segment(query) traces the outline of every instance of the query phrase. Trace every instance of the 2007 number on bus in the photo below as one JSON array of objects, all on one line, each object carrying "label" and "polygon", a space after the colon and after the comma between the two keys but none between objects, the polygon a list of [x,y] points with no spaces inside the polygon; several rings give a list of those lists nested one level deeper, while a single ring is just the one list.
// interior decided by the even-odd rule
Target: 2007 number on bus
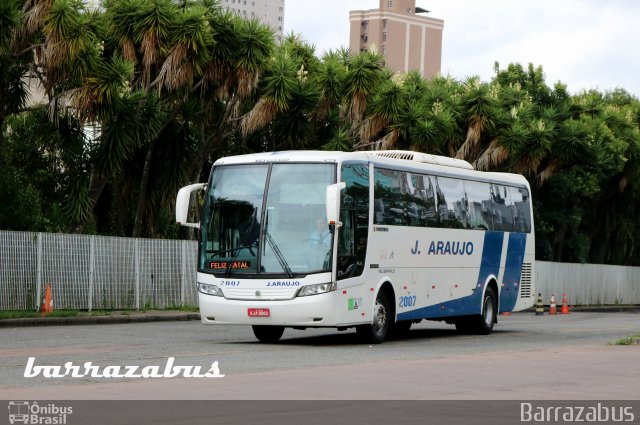
[{"label": "2007 number on bus", "polygon": [[411,307],[415,306],[416,302],[416,296],[402,296],[400,297],[399,298],[399,307]]}]

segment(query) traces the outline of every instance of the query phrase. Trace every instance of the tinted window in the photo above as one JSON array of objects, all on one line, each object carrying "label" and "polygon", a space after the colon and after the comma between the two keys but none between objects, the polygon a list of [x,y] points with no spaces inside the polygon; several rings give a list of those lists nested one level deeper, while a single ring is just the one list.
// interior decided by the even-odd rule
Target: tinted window
[{"label": "tinted window", "polygon": [[438,214],[440,226],[447,228],[466,228],[466,216],[465,195],[463,181],[461,180],[443,177],[437,177],[438,189]]},{"label": "tinted window", "polygon": [[263,197],[268,170],[268,165],[252,165],[250,166],[226,166],[214,168],[201,228],[201,244],[199,264],[200,269],[210,269],[217,272],[224,272],[230,260],[243,264],[242,268],[234,271],[246,273],[256,273],[259,236],[261,222]]},{"label": "tinted window", "polygon": [[375,200],[375,212],[374,223],[378,224],[397,225],[404,225],[404,197],[401,189],[402,185],[401,178],[404,173],[392,170],[375,169],[375,188],[374,192]]},{"label": "tinted window", "polygon": [[[270,273],[284,273],[286,264],[294,273],[309,273],[329,270],[329,264],[332,242],[328,229],[326,214],[326,187],[335,181],[335,166],[331,164],[284,164],[273,164],[269,182],[266,205],[264,229],[265,244],[262,250],[261,272]],[[325,224],[318,229],[318,222]]]},{"label": "tinted window", "polygon": [[491,210],[494,230],[509,232],[515,231],[514,214],[514,207],[509,187],[493,184],[490,185],[491,195]]},{"label": "tinted window", "polygon": [[473,181],[464,181],[464,185],[467,197],[468,221],[469,228],[474,229],[488,230],[492,229],[492,205],[490,189],[488,183]]},{"label": "tinted window", "polygon": [[403,193],[405,200],[405,224],[412,226],[432,226],[437,225],[435,221],[436,213],[435,189],[428,176],[423,176],[418,174],[406,173],[404,179],[407,183],[403,189]]},{"label": "tinted window", "polygon": [[438,226],[436,202],[435,178],[407,172],[380,169],[376,169],[375,178],[375,224],[384,224],[401,225],[422,227],[427,226]]},{"label": "tinted window", "polygon": [[369,215],[369,169],[367,165],[361,164],[348,164],[343,166],[342,173],[342,181],[346,183],[346,189],[342,192],[341,213],[341,219],[343,226],[340,230],[340,237],[338,247],[338,278],[342,279],[359,275],[363,272],[367,246]]},{"label": "tinted window", "polygon": [[374,224],[399,225],[421,227],[464,228],[510,232],[531,232],[531,215],[528,190],[484,182],[421,174],[394,170],[376,169],[374,175],[375,183],[374,204]]},{"label": "tinted window", "polygon": [[437,201],[436,178],[432,176],[425,176],[417,176],[417,186],[419,195],[423,202],[426,225],[430,227],[438,227],[439,223],[437,211]]},{"label": "tinted window", "polygon": [[523,188],[516,188],[510,187],[509,192],[513,200],[514,210],[514,231],[521,232],[531,232],[531,213],[529,197],[529,193],[527,189]]}]

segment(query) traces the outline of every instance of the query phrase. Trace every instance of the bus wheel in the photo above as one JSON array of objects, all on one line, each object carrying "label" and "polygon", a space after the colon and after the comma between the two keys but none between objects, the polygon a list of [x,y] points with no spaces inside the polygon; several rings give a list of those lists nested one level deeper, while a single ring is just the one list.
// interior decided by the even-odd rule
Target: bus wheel
[{"label": "bus wheel", "polygon": [[275,326],[257,325],[253,325],[252,328],[254,334],[259,341],[269,343],[277,342],[283,334],[284,330],[284,326]]},{"label": "bus wheel", "polygon": [[399,321],[395,322],[389,330],[389,336],[392,338],[402,338],[407,336],[409,332],[412,322],[411,320],[405,320],[403,321]]},{"label": "bus wheel", "polygon": [[495,292],[492,288],[488,288],[486,292],[483,300],[482,313],[477,324],[477,333],[484,335],[491,333],[492,330],[496,321],[498,307],[497,296]]},{"label": "bus wheel", "polygon": [[485,293],[482,305],[482,311],[480,315],[470,316],[461,318],[456,321],[455,324],[458,331],[464,333],[470,333],[484,335],[490,334],[496,321],[498,305],[496,292],[492,288],[488,288]]},{"label": "bus wheel", "polygon": [[356,326],[357,333],[368,343],[379,344],[385,340],[392,321],[391,312],[387,298],[383,292],[379,292],[376,299],[373,312],[373,320],[371,324]]}]

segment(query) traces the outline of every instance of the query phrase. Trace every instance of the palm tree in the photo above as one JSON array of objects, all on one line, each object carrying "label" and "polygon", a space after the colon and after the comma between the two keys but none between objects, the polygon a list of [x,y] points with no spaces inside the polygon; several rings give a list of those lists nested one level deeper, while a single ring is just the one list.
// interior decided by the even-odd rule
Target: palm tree
[{"label": "palm tree", "polygon": [[299,70],[296,66],[295,61],[287,49],[281,48],[276,51],[274,56],[268,65],[259,90],[260,97],[253,108],[242,118],[242,132],[245,137],[273,120],[277,113],[287,110],[290,102],[294,96],[294,92],[297,82],[297,74]]},{"label": "palm tree", "polygon": [[344,81],[344,98],[347,103],[343,113],[344,118],[350,122],[352,134],[357,134],[360,125],[362,121],[367,108],[368,101],[368,97],[376,91],[383,80],[383,60],[382,56],[374,52],[364,51],[352,58],[348,63],[346,75]]},{"label": "palm tree", "polygon": [[[371,141],[377,138],[384,129],[393,124],[397,125],[402,114],[406,112],[407,106],[407,97],[402,87],[403,81],[397,78],[384,81],[378,91],[374,94],[369,106],[370,111],[367,117],[363,122],[360,129],[360,138],[362,146],[369,146]],[[387,131],[380,144],[385,148],[396,143],[400,135],[399,131]]]},{"label": "palm tree", "polygon": [[[106,3],[105,20],[106,32],[104,60],[84,82],[78,97],[94,107],[92,118],[100,121],[101,133],[90,190],[93,206],[98,202],[106,185],[117,185],[120,189],[116,199],[123,198],[136,204],[132,235],[139,236],[146,227],[149,234],[156,228],[157,211],[169,208],[174,190],[187,178],[199,179],[200,173],[214,146],[219,145],[233,133],[233,116],[238,114],[240,103],[254,92],[260,74],[273,46],[272,32],[256,20],[247,21],[205,3],[187,3],[179,5],[169,1],[111,0]],[[123,170],[137,170],[126,185],[122,183]],[[163,160],[167,151],[174,152],[174,161]],[[159,184],[150,185],[152,179]]]},{"label": "palm tree", "polygon": [[478,77],[471,77],[465,83],[465,88],[463,104],[465,110],[466,122],[468,126],[466,137],[463,144],[459,148],[456,153],[456,157],[470,161],[474,161],[480,156],[483,149],[481,142],[486,133],[493,131],[496,123],[496,115],[497,103],[496,86],[485,83],[481,83]]},{"label": "palm tree", "polygon": [[28,68],[30,61],[30,51],[24,49],[30,45],[31,40],[20,38],[19,29],[24,19],[20,9],[20,2],[16,0],[7,0],[0,2],[0,149],[2,149],[4,124],[6,117],[20,111],[24,106],[27,94],[23,78]]},{"label": "palm tree", "polygon": [[199,181],[205,163],[214,152],[214,150],[223,151],[225,147],[224,143],[235,133],[243,101],[251,102],[251,98],[257,90],[258,82],[265,71],[273,50],[273,37],[271,31],[256,20],[242,20],[231,12],[214,9],[209,20],[209,24],[213,30],[213,44],[209,47],[211,56],[203,76],[194,86],[202,101],[199,116],[200,123],[198,148],[187,176],[192,181]]},{"label": "palm tree", "polygon": [[331,110],[340,106],[343,98],[343,89],[346,76],[349,53],[344,51],[336,51],[330,50],[324,54],[321,61],[315,78],[321,90],[321,99],[317,111],[318,119],[323,119]]}]

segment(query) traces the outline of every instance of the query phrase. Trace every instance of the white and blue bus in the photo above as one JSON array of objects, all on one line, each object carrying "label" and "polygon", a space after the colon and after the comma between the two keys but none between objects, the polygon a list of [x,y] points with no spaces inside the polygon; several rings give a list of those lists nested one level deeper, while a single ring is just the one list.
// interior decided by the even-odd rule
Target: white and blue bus
[{"label": "white and blue bus", "polygon": [[[393,333],[401,334],[423,319],[445,321],[462,332],[490,334],[499,314],[530,308],[534,300],[534,235],[530,186],[521,175],[476,171],[467,161],[407,151],[340,152],[295,151],[253,154],[223,158],[215,162],[208,183],[183,187],[177,195],[176,222],[199,229],[197,284],[201,319],[204,324],[251,325],[258,340],[272,343],[281,337],[285,328],[355,328],[368,342],[379,343]],[[191,192],[204,189],[204,206],[200,223],[187,223]]]}]

